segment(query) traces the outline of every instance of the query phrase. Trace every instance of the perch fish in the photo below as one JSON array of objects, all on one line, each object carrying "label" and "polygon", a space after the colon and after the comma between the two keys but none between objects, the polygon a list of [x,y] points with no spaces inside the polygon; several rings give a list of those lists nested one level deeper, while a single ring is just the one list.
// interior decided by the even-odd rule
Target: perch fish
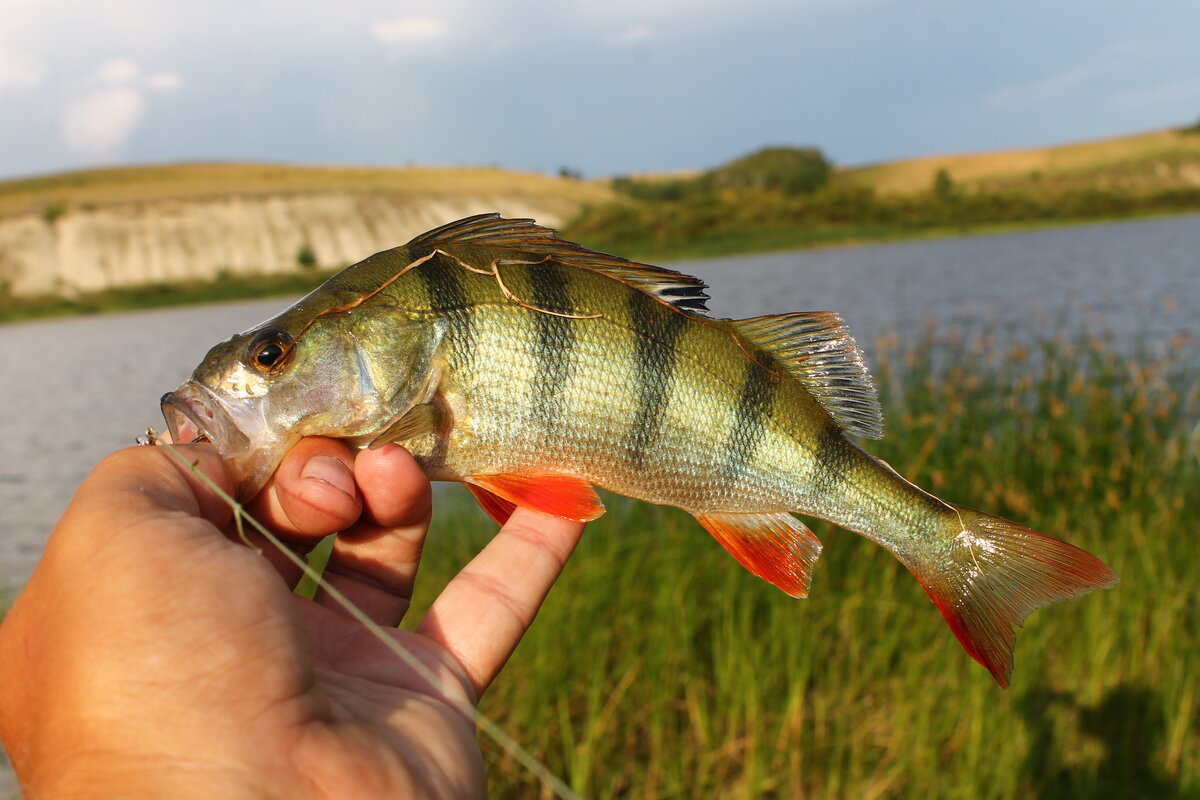
[{"label": "perch fish", "polygon": [[528,220],[508,220],[493,214],[460,219],[349,267],[279,315],[214,347],[188,381],[162,399],[163,412],[175,441],[210,439],[230,465],[243,498],[256,494],[297,439],[314,434],[341,438],[361,448],[396,442],[411,450],[432,480],[462,481],[492,518],[502,523],[517,505],[579,521],[593,520],[605,510],[593,487],[687,511],[746,569],[795,597],[805,597],[822,544],[792,512],[826,519],[886,547],[917,577],[968,653],[1008,686],[1015,628],[1035,608],[1115,584],[1116,576],[1103,562],[1077,547],[991,515],[945,502],[915,486],[848,438],[883,436],[881,409],[862,353],[837,313],[808,312],[730,320],[707,315],[705,284],[692,276],[587,250]]}]

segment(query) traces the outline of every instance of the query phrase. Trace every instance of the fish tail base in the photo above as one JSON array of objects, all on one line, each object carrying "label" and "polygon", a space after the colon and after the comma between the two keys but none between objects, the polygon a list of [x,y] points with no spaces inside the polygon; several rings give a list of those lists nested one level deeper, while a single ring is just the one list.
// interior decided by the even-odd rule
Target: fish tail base
[{"label": "fish tail base", "polygon": [[1105,563],[1080,548],[991,515],[963,507],[951,506],[956,516],[950,520],[959,530],[948,532],[950,543],[934,559],[909,565],[970,656],[987,668],[1001,687],[1008,688],[1012,668],[1015,630],[1032,610],[1063,600],[1078,597],[1094,590],[1113,586],[1119,579]]}]

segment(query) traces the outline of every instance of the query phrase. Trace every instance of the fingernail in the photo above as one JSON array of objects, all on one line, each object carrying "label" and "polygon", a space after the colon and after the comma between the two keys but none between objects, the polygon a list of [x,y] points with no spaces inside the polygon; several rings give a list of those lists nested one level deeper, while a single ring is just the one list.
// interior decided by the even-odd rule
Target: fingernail
[{"label": "fingernail", "polygon": [[313,479],[327,483],[353,497],[355,492],[355,483],[352,472],[341,460],[328,456],[316,456],[308,461],[299,476],[303,479]]}]

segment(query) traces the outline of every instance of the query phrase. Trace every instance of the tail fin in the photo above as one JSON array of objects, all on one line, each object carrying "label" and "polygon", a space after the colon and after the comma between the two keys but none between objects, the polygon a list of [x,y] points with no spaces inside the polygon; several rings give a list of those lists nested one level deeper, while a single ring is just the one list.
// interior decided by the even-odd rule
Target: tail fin
[{"label": "tail fin", "polygon": [[1032,610],[1062,600],[1081,596],[1095,589],[1111,587],[1119,580],[1113,571],[1102,561],[1079,548],[995,516],[953,505],[962,529],[953,537],[948,548],[932,559],[908,564],[913,571],[968,653],[990,671],[1001,687],[1008,688],[1013,660],[1014,630]]}]

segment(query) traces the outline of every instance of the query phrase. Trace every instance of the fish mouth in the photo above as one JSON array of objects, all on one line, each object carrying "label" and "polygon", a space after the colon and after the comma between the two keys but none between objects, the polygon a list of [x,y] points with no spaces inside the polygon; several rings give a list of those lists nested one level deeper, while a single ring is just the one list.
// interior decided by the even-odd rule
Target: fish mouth
[{"label": "fish mouth", "polygon": [[176,390],[161,397],[161,409],[173,441],[177,443],[190,443],[198,441],[210,441],[224,458],[229,459],[244,455],[249,449],[251,441],[234,419],[234,409],[206,387],[193,381],[187,381]]},{"label": "fish mouth", "polygon": [[210,441],[224,460],[237,485],[238,499],[249,500],[263,488],[289,448],[300,438],[299,434],[273,431],[266,421],[261,403],[235,398],[226,398],[197,381],[189,380],[173,392],[166,393],[161,400],[162,412],[173,441],[179,443]]}]

